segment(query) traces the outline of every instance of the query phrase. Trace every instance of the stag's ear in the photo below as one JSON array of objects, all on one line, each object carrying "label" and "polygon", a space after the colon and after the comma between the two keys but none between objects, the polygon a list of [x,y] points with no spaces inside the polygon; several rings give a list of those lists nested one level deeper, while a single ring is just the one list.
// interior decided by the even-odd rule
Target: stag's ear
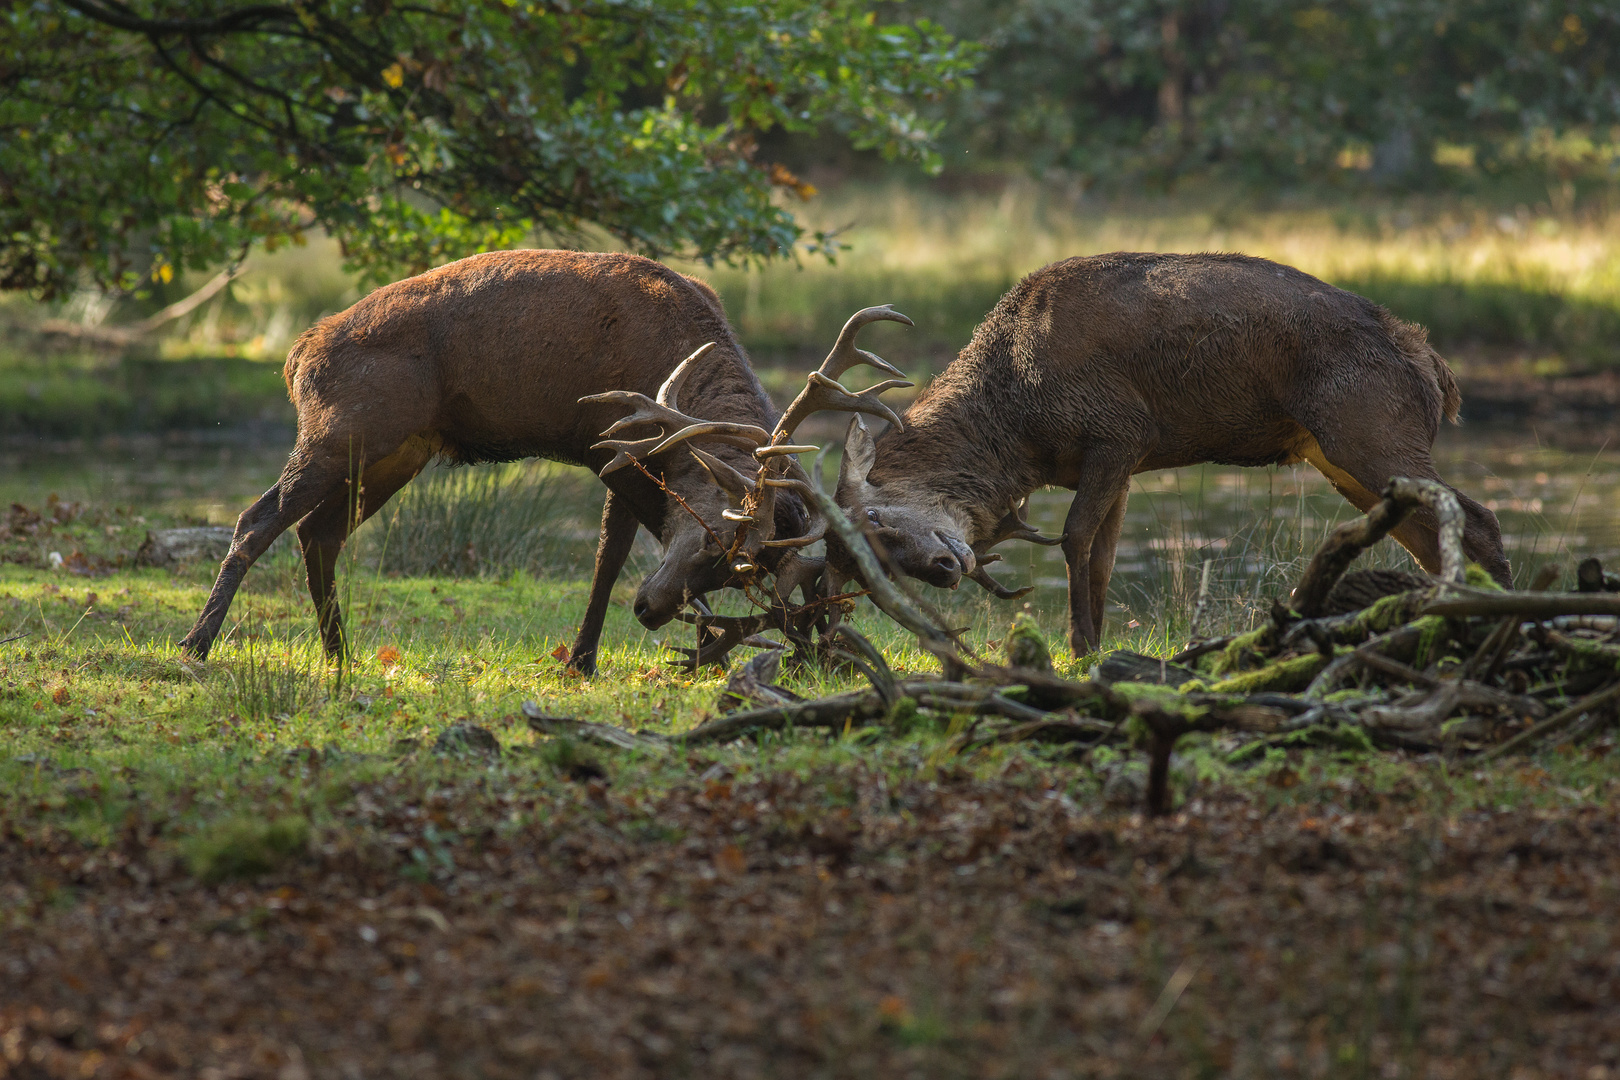
[{"label": "stag's ear", "polygon": [[852,419],[846,434],[838,484],[839,490],[847,490],[846,485],[863,484],[875,461],[875,441],[871,433],[857,413]]}]

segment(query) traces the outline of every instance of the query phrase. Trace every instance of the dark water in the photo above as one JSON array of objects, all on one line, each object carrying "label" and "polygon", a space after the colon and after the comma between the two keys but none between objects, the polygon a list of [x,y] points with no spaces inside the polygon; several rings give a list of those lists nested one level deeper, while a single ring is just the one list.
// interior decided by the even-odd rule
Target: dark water
[{"label": "dark water", "polygon": [[[1262,609],[1279,590],[1286,590],[1327,530],[1355,513],[1310,466],[1249,469],[1209,466],[1140,476],[1134,481],[1111,597],[1122,617],[1157,621],[1168,611],[1190,611],[1206,559],[1210,564],[1211,592],[1229,605]],[[1441,475],[1497,512],[1516,577],[1523,583],[1546,560],[1620,556],[1620,447],[1575,452],[1538,445],[1532,432],[1476,424],[1443,430],[1434,452]],[[48,495],[225,525],[275,480],[289,447],[283,442],[145,438],[107,442],[100,446],[12,447],[0,452],[0,502],[43,503]],[[583,471],[553,466],[558,494],[554,518],[561,542],[559,567],[588,571],[601,491]],[[992,572],[1009,585],[1037,584],[1030,600],[1038,610],[1055,614],[1064,607],[1064,567],[1060,551],[1009,542]],[[1070,493],[1050,489],[1033,498],[1030,518],[1050,535],[1060,530]],[[1368,558],[1381,565],[1411,565],[1403,552],[1388,541]],[[655,555],[644,537],[637,562],[645,569]]]}]

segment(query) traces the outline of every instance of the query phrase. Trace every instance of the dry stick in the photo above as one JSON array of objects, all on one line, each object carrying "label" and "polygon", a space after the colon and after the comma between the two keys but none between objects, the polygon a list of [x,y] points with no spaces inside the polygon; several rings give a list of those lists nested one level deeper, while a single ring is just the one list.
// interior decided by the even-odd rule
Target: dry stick
[{"label": "dry stick", "polygon": [[1620,681],[1617,681],[1559,712],[1531,728],[1484,753],[1477,760],[1483,762],[1493,761],[1520,750],[1549,735],[1556,733],[1585,714],[1620,697]]},{"label": "dry stick", "polygon": [[755,730],[775,730],[787,727],[841,727],[846,721],[872,719],[882,716],[885,712],[881,699],[874,691],[862,690],[792,705],[741,710],[699,726],[676,738],[689,746],[728,741]]},{"label": "dry stick", "polygon": [[1465,579],[1461,540],[1465,520],[1454,493],[1438,482],[1397,477],[1386,488],[1381,499],[1364,517],[1337,527],[1317,551],[1295,591],[1291,605],[1304,619],[1320,617],[1326,597],[1352,562],[1364,551],[1394,530],[1419,505],[1429,506],[1438,518],[1443,581],[1459,584]]},{"label": "dry stick", "polygon": [[938,658],[947,671],[974,668],[963,656],[958,644],[946,630],[924,615],[911,598],[891,580],[865,536],[854,526],[835,501],[827,495],[820,482],[820,464],[818,460],[814,479],[803,483],[803,492],[811,498],[833,532],[837,535],[858,566],[873,602],[885,613],[917,636],[922,647]]},{"label": "dry stick", "polygon": [[[1509,616],[1502,619],[1472,657],[1466,663],[1462,672],[1463,678],[1479,680],[1488,679],[1499,669],[1519,640],[1521,621],[1517,616]],[[1549,589],[1561,575],[1561,568],[1556,564],[1546,564],[1539,569],[1529,588],[1531,593],[1542,593]]]},{"label": "dry stick", "polygon": [[1440,680],[1399,661],[1363,647],[1355,651],[1356,658],[1364,665],[1424,687],[1432,688],[1440,684]]},{"label": "dry stick", "polygon": [[1196,640],[1209,598],[1209,584],[1211,565],[1211,560],[1205,559],[1202,566],[1201,581],[1196,604],[1189,626],[1189,639]]},{"label": "dry stick", "polygon": [[164,308],[143,320],[128,326],[94,327],[56,319],[43,321],[38,328],[41,332],[79,338],[113,346],[126,346],[151,333],[164,324],[188,314],[220,292],[244,268],[241,261],[221,272],[192,294]]}]

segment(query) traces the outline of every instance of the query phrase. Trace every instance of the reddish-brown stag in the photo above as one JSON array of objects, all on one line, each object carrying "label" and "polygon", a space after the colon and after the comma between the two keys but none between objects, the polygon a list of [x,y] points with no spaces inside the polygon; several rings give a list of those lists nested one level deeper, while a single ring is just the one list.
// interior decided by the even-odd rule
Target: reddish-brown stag
[{"label": "reddish-brown stag", "polygon": [[[581,672],[592,673],[610,593],[631,549],[638,523],[663,541],[664,561],[638,590],[634,612],[648,626],[662,625],[690,600],[732,583],[730,501],[686,448],[648,446],[638,457],[644,468],[606,469],[620,451],[599,444],[601,433],[623,415],[611,393],[634,393],[663,411],[649,421],[684,428],[681,396],[705,418],[765,434],[777,416],[709,286],[639,256],[529,250],[477,255],[377,290],[346,311],[323,319],[298,339],[285,362],[285,379],[299,418],[296,445],[277,483],[239,517],[233,541],[205,607],[181,646],[191,657],[206,658],[245,573],[283,531],[296,526],[325,650],[339,655],[345,643],[333,576],[348,535],[436,457],[461,465],[542,457],[603,470],[607,493],[590,596],[569,663]],[[798,495],[788,491],[771,505],[773,535],[792,538],[810,523]],[[711,459],[741,469],[753,467],[752,441],[715,441]]]},{"label": "reddish-brown stag", "polygon": [[[1438,480],[1430,450],[1442,418],[1456,419],[1461,400],[1452,373],[1419,329],[1363,298],[1276,263],[1241,255],[1117,253],[1062,261],[1031,274],[1002,298],[961,353],[906,412],[904,425],[873,440],[859,420],[851,424],[837,496],[840,505],[859,514],[902,571],[939,586],[952,586],[965,575],[998,589],[983,569],[992,545],[1009,538],[1044,540],[1022,521],[1021,502],[1038,487],[1053,485],[1075,490],[1060,542],[1068,565],[1070,643],[1077,654],[1096,648],[1132,474],[1208,462],[1252,466],[1310,461],[1352,504],[1365,512],[1395,475]],[[1488,509],[1458,492],[1466,517],[1464,551],[1503,585],[1510,579],[1497,520]],[[1395,531],[1395,536],[1431,574],[1440,570],[1434,515],[1419,512]]]}]

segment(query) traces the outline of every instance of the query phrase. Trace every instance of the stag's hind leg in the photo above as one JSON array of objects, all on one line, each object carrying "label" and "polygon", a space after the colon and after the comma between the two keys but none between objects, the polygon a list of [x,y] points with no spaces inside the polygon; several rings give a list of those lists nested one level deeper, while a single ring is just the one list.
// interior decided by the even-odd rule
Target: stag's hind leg
[{"label": "stag's hind leg", "polygon": [[334,658],[343,654],[344,642],[340,608],[336,599],[336,564],[348,536],[421,471],[435,451],[426,439],[414,438],[387,456],[363,467],[358,497],[354,494],[346,477],[331,488],[323,501],[299,523],[297,529],[303,555],[309,591],[314,604],[326,656]]},{"label": "stag's hind leg", "polygon": [[[1317,440],[1321,444],[1305,448],[1303,455],[1350,501],[1364,512],[1379,500],[1379,494],[1393,477],[1402,476],[1444,483],[1434,466],[1426,448],[1419,452],[1409,449],[1403,454],[1392,454],[1379,447],[1341,439],[1328,443]],[[1501,541],[1499,522],[1491,511],[1448,484],[1465,514],[1463,546],[1467,559],[1479,563],[1498,584],[1511,588],[1511,572]],[[1434,514],[1425,508],[1415,512],[1391,533],[1429,573],[1438,574],[1441,568],[1438,538],[1438,523]]]},{"label": "stag's hind leg", "polygon": [[1066,517],[1062,548],[1068,568],[1069,586],[1070,646],[1077,658],[1095,650],[1100,643],[1102,615],[1133,465],[1140,456],[1116,450],[1090,453],[1085,457],[1085,470],[1077,486],[1075,498]]},{"label": "stag's hind leg", "polygon": [[179,643],[184,655],[197,660],[206,659],[245,573],[266,552],[276,538],[320,504],[334,484],[342,483],[342,465],[324,459],[309,446],[296,447],[276,484],[240,515],[231,545],[202,612],[186,637]]}]

